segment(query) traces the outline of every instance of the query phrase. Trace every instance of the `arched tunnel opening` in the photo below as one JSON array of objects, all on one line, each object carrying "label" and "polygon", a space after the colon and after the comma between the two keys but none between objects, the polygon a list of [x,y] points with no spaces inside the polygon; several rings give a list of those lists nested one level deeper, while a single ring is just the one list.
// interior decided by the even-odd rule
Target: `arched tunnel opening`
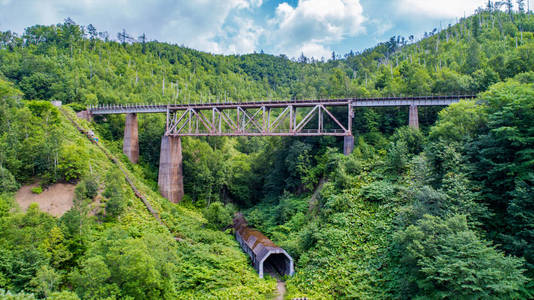
[{"label": "arched tunnel opening", "polygon": [[292,261],[283,253],[273,253],[266,258],[263,263],[263,267],[264,273],[268,274],[274,277],[278,277],[288,275],[292,275],[291,269],[291,265]]}]

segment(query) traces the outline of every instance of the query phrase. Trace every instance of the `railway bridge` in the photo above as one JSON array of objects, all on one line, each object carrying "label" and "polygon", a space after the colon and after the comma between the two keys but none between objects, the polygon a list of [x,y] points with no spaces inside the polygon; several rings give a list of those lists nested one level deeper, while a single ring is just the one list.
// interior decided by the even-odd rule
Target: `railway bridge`
[{"label": "railway bridge", "polygon": [[340,136],[344,137],[344,154],[349,155],[354,147],[354,138],[352,132],[352,122],[355,108],[366,107],[409,106],[409,126],[419,129],[418,106],[446,106],[464,99],[474,99],[475,95],[457,95],[455,96],[435,96],[333,99],[310,100],[271,101],[177,104],[145,104],[89,106],[80,116],[90,119],[93,115],[126,114],[126,120],[123,147],[123,151],[132,163],[138,163],[139,154],[137,114],[160,113],[166,114],[166,124],[165,133],[162,139],[158,183],[160,194],[172,202],[180,202],[184,194],[183,185],[181,136]]}]

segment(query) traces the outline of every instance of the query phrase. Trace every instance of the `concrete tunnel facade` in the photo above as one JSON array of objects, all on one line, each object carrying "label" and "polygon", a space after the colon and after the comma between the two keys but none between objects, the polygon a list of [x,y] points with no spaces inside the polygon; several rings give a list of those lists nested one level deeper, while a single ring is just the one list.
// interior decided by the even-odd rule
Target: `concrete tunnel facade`
[{"label": "concrete tunnel facade", "polygon": [[234,227],[236,239],[239,243],[241,247],[250,257],[254,267],[258,273],[260,278],[263,278],[265,273],[271,273],[276,272],[282,275],[294,276],[294,262],[291,256],[283,249],[277,246],[259,231],[249,228],[244,218],[241,213],[237,213],[234,219]]}]

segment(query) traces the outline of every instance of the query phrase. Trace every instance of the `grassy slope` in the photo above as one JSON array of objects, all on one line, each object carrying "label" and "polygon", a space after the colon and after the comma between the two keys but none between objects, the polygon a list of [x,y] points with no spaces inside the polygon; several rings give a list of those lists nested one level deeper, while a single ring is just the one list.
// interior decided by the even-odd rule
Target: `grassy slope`
[{"label": "grassy slope", "polygon": [[[258,298],[272,293],[275,287],[275,280],[260,280],[250,265],[247,257],[241,250],[231,235],[224,233],[204,228],[205,220],[198,211],[171,203],[149,188],[135,174],[128,170],[129,176],[138,188],[148,199],[153,208],[159,212],[169,229],[158,223],[146,209],[144,205],[133,193],[129,187],[123,186],[128,192],[129,203],[127,211],[120,218],[117,225],[129,232],[131,236],[142,238],[145,233],[156,232],[184,239],[171,248],[178,256],[181,263],[177,267],[180,271],[177,289],[181,298],[187,299],[212,298],[221,298],[244,299]],[[86,150],[94,174],[103,174],[112,168],[116,168],[99,149],[78,133],[64,118],[63,122],[65,137],[73,142],[82,144]],[[123,160],[121,163],[131,169],[131,165],[125,161],[124,156],[120,155]],[[89,128],[90,124],[81,120],[82,127]]]}]

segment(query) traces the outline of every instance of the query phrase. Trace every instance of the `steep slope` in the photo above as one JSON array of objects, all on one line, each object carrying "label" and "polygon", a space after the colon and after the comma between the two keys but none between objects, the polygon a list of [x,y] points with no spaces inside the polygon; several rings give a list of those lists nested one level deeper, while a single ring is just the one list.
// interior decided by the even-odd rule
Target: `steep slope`
[{"label": "steep slope", "polygon": [[[74,181],[81,180],[76,189],[75,207],[58,219],[40,212],[37,206],[31,206],[26,213],[10,211],[16,208],[6,180],[10,180],[10,157],[3,157],[2,164],[9,166],[2,173],[0,253],[3,262],[0,268],[0,287],[15,292],[33,292],[37,296],[46,296],[58,291],[73,291],[81,298],[117,297],[198,299],[203,298],[239,298],[248,299],[274,293],[276,281],[259,280],[244,255],[230,235],[203,227],[207,221],[195,210],[171,204],[149,188],[131,172],[124,168],[128,176],[168,227],[163,225],[149,213],[145,204],[136,196],[120,171],[108,158],[104,152],[79,133],[57,109],[43,102],[29,102],[20,105],[15,102],[6,107],[10,114],[28,112],[34,126],[48,126],[44,123],[53,115],[55,119],[52,127],[59,132],[56,141],[60,145],[58,166],[67,164],[65,173],[77,177],[68,179]],[[88,205],[98,197],[103,205],[95,217],[88,216]],[[16,117],[0,114],[12,129],[21,125]],[[39,105],[38,115],[27,108],[33,105]],[[8,130],[4,133],[17,139],[17,133]],[[38,175],[46,177],[49,171],[44,169]],[[68,115],[72,118],[75,114],[67,108]],[[7,97],[2,95],[5,109]],[[46,154],[49,149],[44,148],[40,154]],[[74,157],[65,157],[72,150]],[[24,153],[17,157],[24,160]],[[37,136],[43,132],[32,132]],[[10,184],[18,185],[14,179]],[[88,128],[86,123],[81,127]]]}]

